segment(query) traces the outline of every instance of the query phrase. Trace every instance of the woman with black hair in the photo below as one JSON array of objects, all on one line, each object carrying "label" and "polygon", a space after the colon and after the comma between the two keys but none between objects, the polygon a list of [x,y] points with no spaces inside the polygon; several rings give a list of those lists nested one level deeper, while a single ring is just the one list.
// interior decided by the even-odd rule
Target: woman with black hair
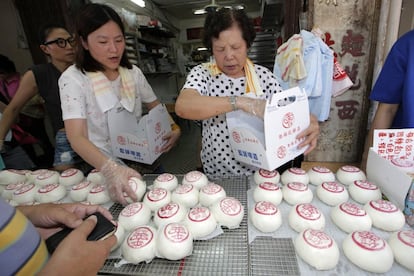
[{"label": "woman with black hair", "polygon": [[[259,117],[263,118],[265,102],[271,95],[283,91],[272,72],[262,66],[254,64],[248,57],[248,51],[255,38],[255,31],[251,21],[243,10],[238,9],[222,8],[207,15],[204,26],[204,35],[203,42],[212,52],[213,56],[211,62],[198,65],[191,70],[176,102],[175,109],[177,115],[185,119],[202,120],[202,144],[201,157],[204,173],[214,175],[248,175],[258,169],[254,167],[241,163],[236,160],[231,148],[228,129],[225,116],[226,113],[239,109]],[[315,148],[319,132],[319,127],[316,117],[311,115],[311,125],[298,135],[297,139],[306,138],[298,147],[307,147],[306,154]]]},{"label": "woman with black hair", "polygon": [[[82,163],[82,159],[73,151],[67,139],[61,113],[58,80],[63,71],[67,69],[74,61],[74,39],[67,29],[59,24],[52,23],[48,23],[41,28],[39,34],[39,44],[41,49],[51,62],[32,66],[22,77],[16,93],[4,111],[0,123],[0,146],[3,146],[5,137],[8,132],[23,108],[34,96],[39,95],[43,98],[46,110],[49,115],[55,139],[55,145],[53,166],[56,170],[61,171]],[[53,153],[53,148],[48,149],[48,151]]]},{"label": "woman with black hair", "polygon": [[[161,173],[162,169],[159,162],[149,167],[137,162],[129,162],[116,157],[112,150],[110,137],[113,126],[114,117],[119,118],[118,122],[124,122],[130,120],[137,122],[142,117],[142,103],[149,111],[160,103],[141,70],[137,67],[130,64],[125,51],[125,34],[123,22],[118,14],[110,6],[99,4],[87,4],[81,8],[76,21],[76,35],[78,46],[75,65],[71,66],[64,72],[59,80],[63,117],[69,140],[74,150],[88,163],[103,173],[105,177],[105,183],[113,200],[125,205],[127,195],[134,201],[138,199],[128,184],[129,177],[141,177],[139,172],[144,173]],[[172,131],[164,136],[165,142],[159,152],[167,152],[175,145],[181,133],[179,127],[172,121]],[[135,127],[129,124],[129,128]]]}]

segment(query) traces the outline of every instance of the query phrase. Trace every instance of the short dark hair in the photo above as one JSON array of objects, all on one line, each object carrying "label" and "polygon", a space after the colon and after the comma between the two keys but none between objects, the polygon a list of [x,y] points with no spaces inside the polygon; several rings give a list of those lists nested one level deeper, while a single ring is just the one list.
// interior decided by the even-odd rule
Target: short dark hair
[{"label": "short dark hair", "polygon": [[54,22],[46,22],[48,23],[44,23],[39,29],[38,34],[38,41],[39,45],[41,45],[45,43],[47,38],[52,31],[56,29],[62,29],[67,30],[67,28],[62,24]]},{"label": "short dark hair", "polygon": [[[82,46],[81,39],[87,40],[88,35],[98,29],[109,21],[113,21],[118,25],[121,30],[123,35],[125,36],[125,32],[123,23],[120,17],[116,11],[107,5],[94,3],[89,3],[80,8],[75,24],[77,45],[75,63],[76,65],[82,72],[87,71],[91,72],[102,71],[104,70],[103,66],[91,56],[89,51],[85,50]],[[128,59],[125,50],[120,61],[120,65],[131,70],[132,66]]]},{"label": "short dark hair", "polygon": [[212,49],[212,38],[218,38],[221,32],[231,27],[235,22],[239,26],[242,32],[242,35],[249,49],[256,36],[256,33],[252,22],[247,15],[243,9],[221,8],[219,10],[210,12],[207,15],[204,25],[203,43],[208,49]]},{"label": "short dark hair", "polygon": [[7,56],[0,54],[0,74],[12,74],[16,73],[16,68],[14,62],[7,57]]}]

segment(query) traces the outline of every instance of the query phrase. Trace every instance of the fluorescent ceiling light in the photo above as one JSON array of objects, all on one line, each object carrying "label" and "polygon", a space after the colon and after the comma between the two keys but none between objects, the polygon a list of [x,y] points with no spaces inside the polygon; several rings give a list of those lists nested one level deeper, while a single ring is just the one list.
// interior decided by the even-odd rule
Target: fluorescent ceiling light
[{"label": "fluorescent ceiling light", "polygon": [[193,12],[195,15],[199,15],[204,14],[206,13],[205,9],[198,9]]},{"label": "fluorescent ceiling light", "polygon": [[205,47],[201,47],[197,48],[197,51],[205,51],[209,50]]},{"label": "fluorescent ceiling light", "polygon": [[143,0],[129,0],[131,1],[140,7],[143,7],[141,8],[145,7],[145,1]]}]

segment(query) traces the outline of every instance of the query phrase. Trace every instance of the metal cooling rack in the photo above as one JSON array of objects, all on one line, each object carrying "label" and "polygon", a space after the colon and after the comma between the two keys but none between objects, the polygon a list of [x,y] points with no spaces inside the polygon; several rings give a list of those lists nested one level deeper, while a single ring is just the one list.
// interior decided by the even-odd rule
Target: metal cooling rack
[{"label": "metal cooling rack", "polygon": [[[227,195],[237,198],[245,208],[245,215],[239,228],[230,230],[224,227],[224,233],[210,240],[202,241],[198,240],[194,242],[193,253],[184,259],[177,261],[170,261],[165,259],[155,258],[149,264],[141,263],[137,265],[127,264],[117,268],[113,265],[120,259],[113,259],[107,260],[99,274],[124,275],[218,275],[250,275],[250,266],[247,224],[247,189],[248,181],[246,177],[229,177],[219,178],[209,177],[209,180],[221,185],[225,190]],[[110,209],[116,219],[123,207],[118,204],[114,204]],[[156,176],[154,175],[144,175],[148,185],[152,183]],[[177,175],[180,184],[183,175]]]},{"label": "metal cooling rack", "polygon": [[250,247],[251,275],[290,275],[300,275],[300,274],[293,242],[291,238],[258,237],[251,243]]}]

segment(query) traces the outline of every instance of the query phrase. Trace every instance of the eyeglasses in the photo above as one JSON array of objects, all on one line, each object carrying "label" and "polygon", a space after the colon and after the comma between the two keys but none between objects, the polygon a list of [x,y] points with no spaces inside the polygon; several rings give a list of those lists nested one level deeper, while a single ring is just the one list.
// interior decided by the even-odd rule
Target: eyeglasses
[{"label": "eyeglasses", "polygon": [[58,38],[54,40],[42,43],[46,46],[48,45],[56,43],[58,47],[63,48],[65,48],[67,45],[68,42],[72,47],[75,43],[75,39],[72,37],[70,37],[66,39],[60,38]]}]

